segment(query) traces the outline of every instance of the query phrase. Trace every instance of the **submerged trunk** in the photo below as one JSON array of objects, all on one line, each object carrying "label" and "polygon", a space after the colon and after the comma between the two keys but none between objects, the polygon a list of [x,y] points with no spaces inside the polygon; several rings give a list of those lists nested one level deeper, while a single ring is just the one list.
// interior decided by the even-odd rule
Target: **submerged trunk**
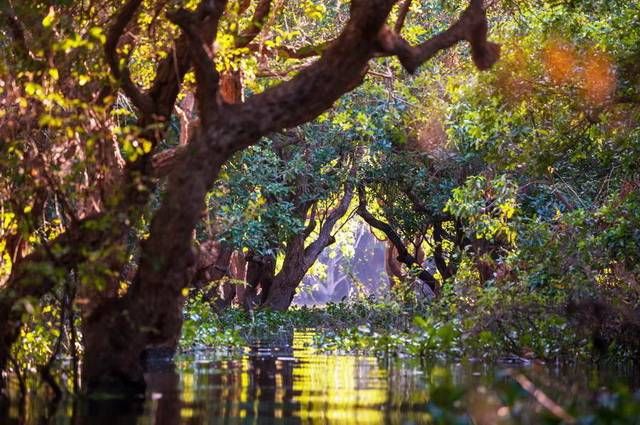
[{"label": "submerged trunk", "polygon": [[[183,290],[189,286],[197,270],[197,253],[193,245],[193,233],[205,207],[205,197],[217,177],[222,166],[230,156],[234,144],[256,142],[257,136],[220,113],[215,121],[203,118],[217,107],[208,101],[209,92],[202,98],[205,86],[198,86],[196,96],[200,104],[198,131],[194,131],[192,140],[177,155],[179,160],[172,165],[165,196],[151,223],[149,239],[141,243],[142,255],[137,275],[125,297],[106,303],[85,321],[85,354],[83,366],[83,377],[90,392],[95,389],[132,390],[139,393],[144,387],[143,366],[147,361],[157,359],[171,359],[176,351],[182,327],[185,296]],[[221,73],[219,95],[228,105],[242,102],[242,77],[240,71]],[[221,248],[212,272],[215,277],[222,278],[221,268],[227,270],[232,251],[226,246]],[[199,72],[196,66],[196,76],[200,78]]]},{"label": "submerged trunk", "polygon": [[196,254],[193,244],[193,230],[201,218],[205,197],[228,154],[221,150],[214,151],[208,146],[204,137],[198,137],[190,144],[185,156],[170,177],[165,197],[151,224],[150,237],[142,243],[142,254],[138,272],[128,292],[124,297],[107,302],[96,309],[85,321],[85,353],[83,367],[83,377],[88,391],[100,389],[112,391],[132,390],[139,393],[144,387],[143,364],[145,357],[152,356],[171,357],[176,350],[183,319],[184,289],[190,284],[196,265]]}]

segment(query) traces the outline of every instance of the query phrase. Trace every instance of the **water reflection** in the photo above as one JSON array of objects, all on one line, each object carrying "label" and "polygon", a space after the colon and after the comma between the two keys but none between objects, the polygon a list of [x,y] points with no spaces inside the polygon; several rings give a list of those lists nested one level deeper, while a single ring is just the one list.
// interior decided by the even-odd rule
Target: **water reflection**
[{"label": "water reflection", "polygon": [[[212,360],[201,358],[192,363],[185,362],[181,375],[182,424],[236,423],[345,423],[354,424],[427,422],[428,416],[423,409],[427,391],[422,387],[422,397],[415,386],[407,386],[400,382],[393,383],[397,393],[390,391],[388,373],[379,367],[376,359],[372,357],[321,355],[310,348],[313,333],[296,331],[291,346],[272,348],[259,345],[250,349],[240,360]],[[403,382],[408,385],[411,378]],[[157,413],[149,416],[158,418]],[[415,405],[416,409],[406,408]]]},{"label": "water reflection", "polygon": [[[147,375],[148,391],[144,400],[116,400],[110,399],[66,400],[54,411],[48,410],[43,397],[31,397],[28,401],[26,419],[19,420],[18,407],[13,406],[8,419],[0,416],[0,424],[121,425],[290,424],[413,424],[430,423],[501,424],[537,424],[550,414],[514,378],[527,375],[537,382],[558,405],[572,407],[572,413],[588,411],[593,400],[575,398],[577,394],[585,394],[584,388],[598,388],[604,381],[621,382],[621,375],[607,377],[593,370],[588,374],[578,366],[573,370],[533,364],[522,370],[491,366],[478,361],[463,364],[421,365],[397,359],[384,361],[368,356],[320,354],[311,348],[312,332],[298,331],[281,342],[263,341],[236,355],[216,354],[208,351],[182,356],[174,366],[161,365],[151,368]],[[627,372],[622,380],[637,388],[638,374]]]}]

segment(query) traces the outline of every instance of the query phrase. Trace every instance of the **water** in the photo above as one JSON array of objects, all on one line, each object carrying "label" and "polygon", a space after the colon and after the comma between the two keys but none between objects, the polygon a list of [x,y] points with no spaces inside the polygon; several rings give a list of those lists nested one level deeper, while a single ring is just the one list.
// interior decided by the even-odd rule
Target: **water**
[{"label": "water", "polygon": [[[589,390],[599,389],[604,382],[637,381],[637,376],[629,371],[609,376],[580,368],[556,368],[537,364],[515,367],[503,364],[490,366],[480,362],[420,364],[402,359],[381,359],[371,356],[320,354],[310,346],[313,332],[298,331],[285,343],[258,343],[239,354],[223,354],[204,351],[181,356],[173,369],[164,367],[147,374],[148,390],[145,400],[89,400],[81,401],[65,400],[52,409],[43,403],[43,398],[31,397],[26,408],[26,418],[20,422],[18,406],[13,406],[5,424],[110,424],[152,425],[257,424],[419,424],[423,423],[510,424],[556,423],[564,411],[569,423],[573,417],[563,406],[585,413],[594,408]],[[553,403],[545,408],[543,399],[536,400],[535,390],[540,391]],[[523,389],[523,377],[537,387],[528,392]],[[562,410],[550,414],[554,404]],[[623,423],[640,423],[632,419]]]}]

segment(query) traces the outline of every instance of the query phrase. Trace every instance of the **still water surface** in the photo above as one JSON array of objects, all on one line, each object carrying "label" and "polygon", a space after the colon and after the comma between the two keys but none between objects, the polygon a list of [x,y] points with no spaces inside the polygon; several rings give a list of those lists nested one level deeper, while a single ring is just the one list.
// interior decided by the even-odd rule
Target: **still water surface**
[{"label": "still water surface", "polygon": [[513,377],[526,377],[545,387],[546,394],[560,405],[589,410],[590,401],[577,398],[584,390],[609,379],[601,374],[578,369],[562,370],[544,365],[512,366],[488,366],[480,362],[467,362],[459,364],[422,364],[400,359],[381,359],[371,356],[320,354],[311,347],[313,332],[297,331],[286,342],[256,344],[243,353],[230,355],[203,351],[180,356],[175,369],[163,367],[148,374],[149,391],[144,401],[95,400],[78,402],[65,401],[50,411],[37,399],[29,401],[27,422],[17,420],[17,407],[13,408],[8,424],[110,424],[152,425],[205,424],[418,424],[426,423],[505,424],[539,424],[554,417]]}]

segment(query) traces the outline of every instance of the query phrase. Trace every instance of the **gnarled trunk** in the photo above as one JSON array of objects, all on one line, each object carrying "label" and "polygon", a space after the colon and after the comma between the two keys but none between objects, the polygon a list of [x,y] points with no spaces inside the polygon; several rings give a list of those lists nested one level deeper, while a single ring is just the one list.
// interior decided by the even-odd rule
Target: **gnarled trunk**
[{"label": "gnarled trunk", "polygon": [[[127,294],[123,297],[106,303],[97,308],[85,321],[85,353],[83,367],[83,377],[88,390],[102,389],[121,391],[128,388],[137,392],[144,388],[143,369],[144,356],[157,355],[170,358],[176,350],[183,319],[184,289],[189,285],[195,271],[196,253],[193,244],[193,230],[200,219],[205,197],[228,155],[226,151],[210,149],[204,137],[197,137],[190,145],[183,158],[170,177],[165,197],[151,224],[150,237],[142,243],[142,254],[138,272]],[[221,140],[225,136],[219,133]]]},{"label": "gnarled trunk", "polygon": [[276,310],[283,311],[288,309],[292,302],[297,288],[319,253],[314,257],[310,264],[311,256],[305,254],[304,243],[305,237],[302,235],[295,235],[288,243],[282,268],[273,280],[273,282],[264,302],[264,306]]}]

